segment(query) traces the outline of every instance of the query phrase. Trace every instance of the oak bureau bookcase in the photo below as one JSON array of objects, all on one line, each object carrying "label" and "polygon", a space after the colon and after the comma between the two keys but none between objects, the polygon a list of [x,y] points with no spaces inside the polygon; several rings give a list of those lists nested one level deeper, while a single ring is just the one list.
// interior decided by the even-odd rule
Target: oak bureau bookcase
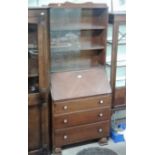
[{"label": "oak bureau bookcase", "polygon": [[65,2],[67,3],[57,4],[53,3],[49,5],[49,18],[50,52],[51,62],[50,66],[51,78],[51,85],[50,89],[51,93],[51,130],[50,128],[52,147],[55,153],[61,153],[61,147],[66,145],[95,139],[99,139],[100,143],[104,143],[109,135],[111,110],[111,89],[105,69],[106,47],[107,30],[108,20],[108,9],[106,4],[96,4],[90,3],[76,4]]}]

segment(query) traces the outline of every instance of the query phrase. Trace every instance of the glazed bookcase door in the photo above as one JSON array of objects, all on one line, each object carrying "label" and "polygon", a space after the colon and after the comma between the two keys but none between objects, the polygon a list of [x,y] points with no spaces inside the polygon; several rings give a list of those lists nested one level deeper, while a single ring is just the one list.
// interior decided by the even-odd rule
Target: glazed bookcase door
[{"label": "glazed bookcase door", "polygon": [[87,69],[104,64],[105,60],[105,49],[104,45],[106,41],[105,39],[106,33],[106,29],[105,29],[108,19],[105,13],[108,9],[94,8],[71,8],[51,8],[50,11],[50,44],[52,56],[51,58],[52,62],[51,67],[51,72],[71,71]]},{"label": "glazed bookcase door", "polygon": [[117,49],[117,53],[116,70],[116,76],[115,89],[114,104],[115,107],[121,107],[125,106],[126,102],[126,26],[125,22],[120,22],[118,26],[118,32]]},{"label": "glazed bookcase door", "polygon": [[48,125],[47,98],[47,92],[46,94],[48,80],[47,77],[47,72],[48,74],[47,67],[47,55],[46,50],[47,52],[46,35],[47,37],[46,30],[46,17],[47,11],[45,10],[31,10],[30,8],[29,12],[28,21],[28,147],[29,155],[42,154],[46,154],[48,147]]},{"label": "glazed bookcase door", "polygon": [[113,26],[114,25],[110,24],[108,25],[107,40],[107,44],[106,59],[106,70],[109,82],[111,82],[111,74],[112,60],[112,40]]},{"label": "glazed bookcase door", "polygon": [[[125,87],[126,79],[126,29],[125,24],[120,24],[122,25],[118,25],[118,36],[117,45],[118,45],[116,49],[117,54],[116,63],[116,73],[115,88]],[[111,24],[109,24],[108,29],[107,42],[107,46],[106,63],[106,68],[108,76],[109,82],[111,77],[112,57],[112,41],[113,25]]]},{"label": "glazed bookcase door", "polygon": [[47,90],[48,84],[48,50],[47,31],[47,11],[43,10],[37,10],[33,11],[31,10],[29,14],[28,33],[28,67],[29,87],[29,94],[41,92],[39,91],[45,91],[46,88]]},{"label": "glazed bookcase door", "polygon": [[39,62],[38,57],[39,57],[38,40],[38,24],[28,24],[28,92],[29,94],[38,93],[39,91]]},{"label": "glazed bookcase door", "polygon": [[120,14],[111,13],[109,16],[108,34],[107,37],[107,44],[106,63],[106,69],[108,76],[109,81],[110,81],[113,93],[112,101],[113,103],[113,108],[121,107],[125,106],[126,94],[126,22],[125,20],[126,16],[124,13]]},{"label": "glazed bookcase door", "polygon": [[124,24],[120,24],[118,30],[118,39],[117,54],[117,61],[116,76],[116,82],[115,87],[117,88],[121,87],[125,87],[126,81],[126,25]]}]

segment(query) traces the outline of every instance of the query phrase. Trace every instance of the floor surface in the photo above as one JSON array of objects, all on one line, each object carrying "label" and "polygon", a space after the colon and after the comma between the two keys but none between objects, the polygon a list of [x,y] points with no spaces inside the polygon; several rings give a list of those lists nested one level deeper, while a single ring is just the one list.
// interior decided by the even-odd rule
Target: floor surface
[{"label": "floor surface", "polygon": [[76,155],[77,153],[85,148],[94,147],[99,147],[108,148],[118,153],[118,155],[126,155],[126,143],[124,142],[115,143],[110,139],[109,138],[108,145],[100,146],[97,142],[93,143],[91,143],[79,146],[76,146],[65,149],[62,150],[62,155]]}]

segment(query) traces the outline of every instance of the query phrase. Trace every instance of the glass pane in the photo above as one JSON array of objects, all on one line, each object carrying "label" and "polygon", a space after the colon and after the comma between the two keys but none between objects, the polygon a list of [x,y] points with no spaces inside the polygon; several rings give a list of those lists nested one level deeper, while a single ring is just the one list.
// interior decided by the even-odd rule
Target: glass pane
[{"label": "glass pane", "polygon": [[39,92],[39,77],[29,77],[28,80],[28,93],[35,93]]},{"label": "glass pane", "polygon": [[126,67],[124,66],[122,67],[117,67],[116,74],[117,75],[116,78],[116,87],[120,87],[125,86],[126,78]]},{"label": "glass pane", "polygon": [[104,9],[72,9],[66,8],[68,9],[58,8],[54,8],[50,10],[50,24],[51,24],[50,28],[51,44],[50,42],[51,48],[51,55],[52,63],[51,72],[63,71],[76,70],[87,69],[93,66],[95,66],[99,65],[100,57],[101,52],[104,50],[103,41],[104,25],[103,21],[104,15]]},{"label": "glass pane", "polygon": [[106,56],[106,69],[109,82],[110,81],[111,67],[111,63],[112,49],[112,37],[113,25],[111,24],[108,25],[107,39],[107,43]]},{"label": "glass pane", "polygon": [[126,64],[126,25],[120,25],[119,28],[118,42],[117,57],[117,64],[116,79],[116,87],[120,87],[125,86],[126,82],[126,66],[125,68]]},{"label": "glass pane", "polygon": [[107,37],[107,41],[112,42],[112,35],[113,31],[112,33],[113,29],[113,25],[111,24],[109,24],[108,27]]},{"label": "glass pane", "polygon": [[35,24],[28,24],[28,89],[29,93],[37,92],[39,87],[38,84],[38,56],[37,34],[37,25]]},{"label": "glass pane", "polygon": [[110,81],[111,69],[111,65],[106,65],[106,71],[108,79],[109,83]]},{"label": "glass pane", "polygon": [[106,64],[111,65],[111,61],[112,49],[112,44],[110,43],[111,44],[107,43],[107,47],[106,51],[107,49],[106,54]]},{"label": "glass pane", "polygon": [[107,45],[106,58],[106,62],[109,64],[111,64],[111,60],[112,48],[112,34],[113,28],[112,24],[109,24],[108,26],[107,39]]}]

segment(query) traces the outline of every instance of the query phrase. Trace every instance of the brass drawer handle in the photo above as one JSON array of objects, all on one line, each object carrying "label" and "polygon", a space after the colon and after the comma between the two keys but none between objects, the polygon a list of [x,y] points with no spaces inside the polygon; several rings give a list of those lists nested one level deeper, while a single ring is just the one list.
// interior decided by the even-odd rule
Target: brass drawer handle
[{"label": "brass drawer handle", "polygon": [[103,129],[101,128],[99,128],[98,132],[101,133],[103,132]]},{"label": "brass drawer handle", "polygon": [[99,113],[99,117],[103,117],[103,113]]},{"label": "brass drawer handle", "polygon": [[64,110],[67,110],[69,108],[66,106],[64,106]]},{"label": "brass drawer handle", "polygon": [[100,100],[99,103],[102,104],[104,103],[103,100]]},{"label": "brass drawer handle", "polygon": [[69,122],[68,121],[67,119],[63,119],[65,120],[63,121],[65,124]]},{"label": "brass drawer handle", "polygon": [[64,136],[65,141],[68,137],[67,135],[64,135]]}]

